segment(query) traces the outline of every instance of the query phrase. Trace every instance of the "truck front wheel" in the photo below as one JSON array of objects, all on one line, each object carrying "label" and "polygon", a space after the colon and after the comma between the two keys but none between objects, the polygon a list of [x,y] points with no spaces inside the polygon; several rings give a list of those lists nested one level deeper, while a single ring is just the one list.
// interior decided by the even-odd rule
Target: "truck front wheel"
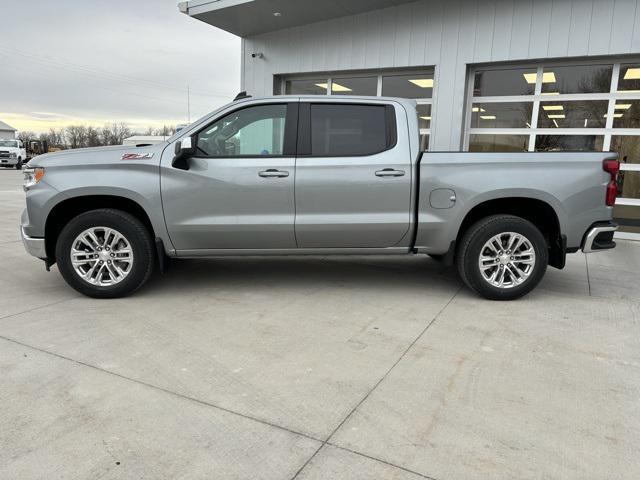
[{"label": "truck front wheel", "polygon": [[486,298],[493,300],[512,300],[522,297],[534,289],[544,276],[548,262],[548,248],[544,237],[537,227],[525,219],[510,215],[493,215],[485,218],[472,225],[465,233],[459,245],[457,253],[457,265],[460,275],[467,286]]},{"label": "truck front wheel", "polygon": [[56,244],[56,259],[60,273],[69,285],[81,293],[94,298],[113,298],[126,296],[134,292],[147,281],[152,272],[154,264],[154,249],[150,233],[137,218],[124,211],[112,209],[97,209],[80,214],[71,220],[61,231]]}]

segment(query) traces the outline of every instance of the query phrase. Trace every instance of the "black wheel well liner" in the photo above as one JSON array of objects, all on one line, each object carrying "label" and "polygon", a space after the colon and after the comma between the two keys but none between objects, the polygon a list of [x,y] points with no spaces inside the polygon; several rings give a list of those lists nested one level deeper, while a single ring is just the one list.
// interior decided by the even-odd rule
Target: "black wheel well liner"
[{"label": "black wheel well liner", "polygon": [[53,207],[48,216],[45,225],[45,244],[47,256],[50,261],[55,262],[55,249],[58,237],[61,231],[68,222],[78,215],[88,211],[103,208],[110,208],[124,211],[134,216],[144,224],[154,239],[154,230],[148,215],[142,206],[138,203],[128,198],[120,196],[104,195],[87,195],[69,198],[64,200]]},{"label": "black wheel well liner", "polygon": [[491,215],[508,214],[523,218],[534,224],[544,236],[549,248],[549,265],[558,268],[564,268],[566,252],[566,237],[562,235],[559,220],[556,212],[552,206],[546,202],[538,199],[527,197],[503,197],[482,202],[471,209],[465,217],[460,226],[455,244],[459,244],[462,237],[468,228],[481,219]]}]

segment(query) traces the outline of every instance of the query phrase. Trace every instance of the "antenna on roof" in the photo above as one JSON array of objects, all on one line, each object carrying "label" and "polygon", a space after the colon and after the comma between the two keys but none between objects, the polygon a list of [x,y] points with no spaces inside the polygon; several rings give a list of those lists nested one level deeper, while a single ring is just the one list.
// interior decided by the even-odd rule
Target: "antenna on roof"
[{"label": "antenna on roof", "polygon": [[247,98],[251,98],[251,96],[247,94],[247,92],[246,91],[242,91],[235,97],[233,101],[235,102],[236,101]]}]

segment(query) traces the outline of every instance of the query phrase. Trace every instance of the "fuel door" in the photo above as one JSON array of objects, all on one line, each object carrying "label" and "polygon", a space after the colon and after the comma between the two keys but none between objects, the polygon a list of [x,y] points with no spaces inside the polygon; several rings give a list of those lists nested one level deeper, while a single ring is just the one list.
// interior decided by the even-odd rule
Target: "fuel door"
[{"label": "fuel door", "polygon": [[430,204],[432,208],[437,209],[446,209],[451,208],[455,205],[456,199],[456,195],[454,190],[450,189],[436,189],[430,192]]}]

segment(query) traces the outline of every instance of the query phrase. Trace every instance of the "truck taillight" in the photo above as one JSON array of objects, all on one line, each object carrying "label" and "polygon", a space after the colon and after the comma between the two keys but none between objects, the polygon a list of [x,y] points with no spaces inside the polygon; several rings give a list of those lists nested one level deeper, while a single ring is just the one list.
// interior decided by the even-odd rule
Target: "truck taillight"
[{"label": "truck taillight", "polygon": [[606,206],[614,206],[617,195],[617,178],[620,167],[618,160],[610,160],[604,160],[603,165],[603,170],[610,174],[610,181],[607,186],[606,191]]}]

